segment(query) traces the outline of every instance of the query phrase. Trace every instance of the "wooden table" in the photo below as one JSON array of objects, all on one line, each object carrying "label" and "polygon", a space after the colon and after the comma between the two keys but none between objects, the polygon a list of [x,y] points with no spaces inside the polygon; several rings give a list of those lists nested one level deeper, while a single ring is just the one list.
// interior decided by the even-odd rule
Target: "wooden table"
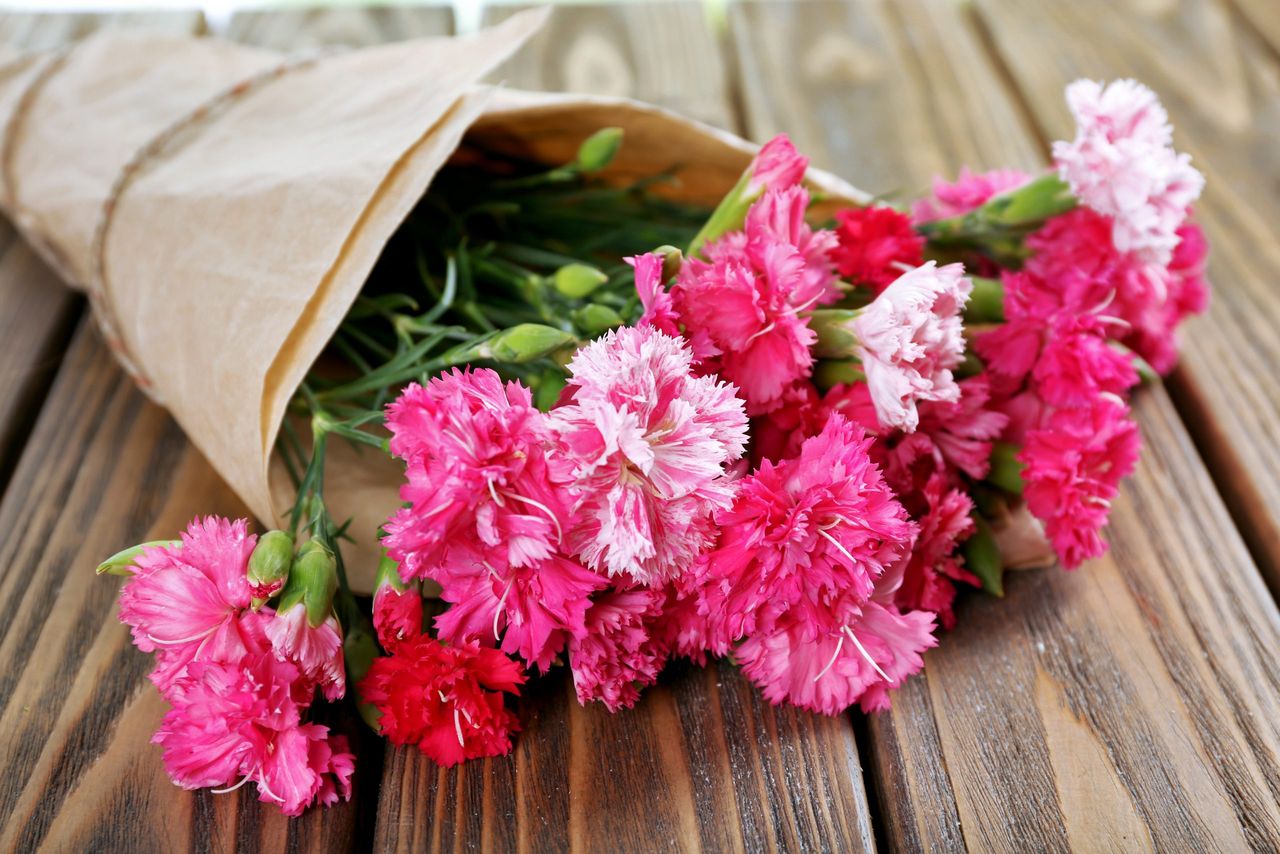
[{"label": "wooden table", "polygon": [[[1214,244],[1215,302],[1207,317],[1188,324],[1184,360],[1166,387],[1141,390],[1135,407],[1145,438],[1143,462],[1114,507],[1110,555],[1072,574],[1056,569],[1017,574],[1002,601],[974,594],[960,602],[958,624],[884,715],[829,718],[768,706],[731,666],[673,668],[632,713],[579,708],[563,675],[536,681],[520,705],[525,729],[512,756],[443,771],[415,753],[363,740],[355,801],[287,822],[244,789],[229,795],[184,792],[168,783],[150,738],[164,705],[144,679],[150,658],[134,652],[114,612],[116,584],[91,576],[96,560],[124,544],[169,535],[195,513],[245,511],[164,412],[147,403],[110,359],[80,302],[6,228],[0,238],[0,822],[0,850],[355,849],[605,850],[730,849],[1277,850],[1280,846],[1280,620],[1272,594],[1280,585],[1280,251],[1280,8],[1274,0],[973,0],[818,0],[703,7],[691,2],[562,8],[536,44],[497,75],[514,85],[624,94],[659,103],[758,140],[785,129],[814,160],[876,193],[915,193],[963,165],[1037,167],[1070,126],[1060,91],[1071,78],[1137,76],[1158,90],[1209,186],[1198,212]],[[448,10],[402,8],[364,11],[243,13],[230,21],[230,37],[284,49],[382,40],[451,30]],[[115,16],[0,17],[0,40],[47,47],[84,34]],[[130,15],[137,24],[183,31],[203,26],[197,14]]]}]

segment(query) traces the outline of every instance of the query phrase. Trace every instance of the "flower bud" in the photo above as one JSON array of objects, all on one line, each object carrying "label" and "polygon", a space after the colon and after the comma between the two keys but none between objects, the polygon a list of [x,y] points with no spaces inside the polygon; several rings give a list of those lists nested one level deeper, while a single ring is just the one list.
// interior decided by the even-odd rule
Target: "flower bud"
[{"label": "flower bud", "polygon": [[623,136],[623,129],[616,127],[608,127],[595,132],[580,145],[575,160],[576,167],[581,171],[587,173],[595,172],[605,169],[612,161],[620,147]]},{"label": "flower bud", "polygon": [[822,359],[847,359],[855,356],[859,341],[853,330],[853,322],[859,312],[845,309],[819,309],[811,313],[808,325],[817,334],[817,340],[813,350],[815,356]]},{"label": "flower bud", "polygon": [[572,312],[571,318],[576,327],[587,337],[593,338],[604,333],[609,329],[624,325],[624,320],[617,312],[607,306],[591,303]]},{"label": "flower bud", "polygon": [[608,276],[596,268],[586,264],[578,263],[573,263],[561,267],[554,273],[553,280],[554,286],[558,292],[567,297],[575,299],[585,298],[608,281]]},{"label": "flower bud", "polygon": [[113,555],[98,565],[95,570],[96,575],[108,574],[124,576],[129,576],[133,574],[131,570],[139,556],[149,548],[175,547],[181,545],[181,541],[150,541],[127,548]]},{"label": "flower bud", "polygon": [[524,363],[553,355],[558,351],[576,343],[577,339],[570,333],[549,326],[525,323],[501,331],[483,343],[479,348],[480,358],[515,364]]},{"label": "flower bud", "polygon": [[679,248],[669,245],[663,245],[654,250],[655,254],[662,256],[663,262],[661,283],[667,283],[677,276],[684,262],[684,255]]},{"label": "flower bud", "polygon": [[308,624],[314,628],[320,626],[332,612],[333,599],[338,587],[336,559],[330,550],[317,540],[312,539],[302,545],[291,567],[286,587],[277,605],[277,612],[285,612],[301,601],[306,606]]},{"label": "flower bud", "polygon": [[258,608],[283,588],[288,577],[293,558],[293,537],[283,530],[271,530],[261,536],[251,555],[248,563],[247,576],[251,590],[254,608]]}]

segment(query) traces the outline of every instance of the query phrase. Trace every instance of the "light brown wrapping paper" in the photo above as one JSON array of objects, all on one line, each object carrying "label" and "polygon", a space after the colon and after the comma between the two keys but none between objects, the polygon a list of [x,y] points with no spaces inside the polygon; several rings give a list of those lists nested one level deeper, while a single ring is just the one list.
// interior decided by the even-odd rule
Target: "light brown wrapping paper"
[{"label": "light brown wrapping paper", "polygon": [[[610,173],[621,180],[679,166],[681,196],[711,204],[734,184],[755,149],[745,141],[656,108],[628,101],[516,92],[481,85],[482,78],[514,52],[546,19],[536,10],[471,37],[425,39],[297,60],[212,39],[103,33],[61,53],[9,59],[0,69],[0,203],[23,234],[73,286],[87,290],[107,342],[145,390],[170,411],[215,468],[264,524],[278,525],[293,500],[291,484],[272,452],[289,399],[351,306],[385,244],[462,141],[556,163],[568,161],[583,138],[604,126],[622,126],[626,141]],[[353,585],[367,591],[375,565],[374,530],[397,504],[398,466],[334,442],[325,495],[336,518],[353,517],[359,544],[347,554]],[[865,195],[831,175],[814,170],[809,181],[835,203],[865,202]]]}]

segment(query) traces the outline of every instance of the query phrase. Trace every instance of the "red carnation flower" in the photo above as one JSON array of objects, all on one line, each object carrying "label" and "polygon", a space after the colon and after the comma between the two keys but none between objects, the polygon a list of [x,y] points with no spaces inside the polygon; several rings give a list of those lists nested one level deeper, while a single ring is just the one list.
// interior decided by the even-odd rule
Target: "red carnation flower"
[{"label": "red carnation flower", "polygon": [[519,728],[516,718],[504,705],[503,691],[518,694],[518,686],[527,679],[519,666],[500,651],[475,644],[446,646],[428,635],[401,639],[390,656],[376,659],[360,686],[361,697],[380,711],[379,725],[382,733],[394,744],[417,744],[422,753],[447,768],[467,759],[508,754],[511,748],[511,735]]},{"label": "red carnation flower", "polygon": [[878,293],[903,274],[904,269],[918,267],[923,263],[922,252],[924,241],[914,230],[908,217],[891,208],[879,206],[843,210],[837,213],[837,236],[840,243],[832,253],[840,275],[856,284],[870,286]]}]

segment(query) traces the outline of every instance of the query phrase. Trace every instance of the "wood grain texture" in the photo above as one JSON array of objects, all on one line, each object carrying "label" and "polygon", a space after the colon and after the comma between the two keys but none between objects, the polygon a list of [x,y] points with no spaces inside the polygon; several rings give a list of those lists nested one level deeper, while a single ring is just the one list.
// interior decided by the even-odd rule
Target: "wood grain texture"
[{"label": "wood grain texture", "polygon": [[[257,802],[251,786],[226,795],[185,792],[170,783],[151,738],[166,704],[145,678],[152,658],[135,650],[115,613],[119,579],[93,576],[95,563],[125,544],[172,536],[197,514],[248,514],[165,412],[145,401],[86,323],[79,329],[0,508],[0,604],[7,618],[0,622],[0,818],[0,850],[219,850],[350,850],[371,831],[359,824],[361,801],[286,821],[275,809]],[[378,783],[378,744],[364,745],[357,783],[367,795]],[[336,725],[360,738],[358,722],[345,718]]]},{"label": "wood grain texture", "polygon": [[[389,749],[386,760],[375,845],[379,850],[647,851],[652,850],[872,850],[874,846],[861,769],[850,720],[770,707],[732,665],[722,663],[705,670],[674,664],[633,710],[612,716],[597,705],[580,707],[564,672],[534,681],[519,705],[524,727],[512,756],[442,770],[412,750]],[[721,83],[718,47],[696,3],[674,3],[657,6],[561,7],[529,57],[498,73],[512,86],[529,88],[589,85],[592,78],[613,81],[599,91],[645,98],[682,111],[699,102],[703,119],[727,124],[733,112]],[[570,68],[575,57],[589,66],[586,71]]]},{"label": "wood grain texture", "polygon": [[[1279,845],[1280,677],[1273,654],[1280,640],[1280,616],[1168,397],[1157,388],[1139,391],[1137,411],[1146,444],[1143,462],[1115,505],[1109,537],[1112,553],[1072,574],[1055,569],[1015,574],[1004,601],[972,594],[959,605],[959,625],[926,658],[926,671],[897,693],[892,712],[871,717],[868,761],[876,772],[881,831],[894,849],[1061,850],[1209,850],[1272,849]],[[1023,110],[1005,87],[1002,71],[983,50],[983,32],[962,8],[940,0],[862,3],[753,4],[735,8],[732,19],[749,116],[765,125],[799,116],[793,136],[803,151],[846,152],[836,169],[878,190],[896,180],[923,187],[936,167],[951,175],[959,167],[1038,166],[1042,149]],[[786,63],[847,27],[878,72],[824,88],[787,78]],[[797,88],[819,101],[811,110],[795,94]],[[1001,130],[962,127],[990,120]],[[825,118],[805,125],[805,112]],[[941,118],[926,114],[943,104]]]},{"label": "wood grain texture", "polygon": [[[721,127],[731,127],[733,119],[723,54],[708,22],[703,7],[697,2],[663,2],[592,6],[561,6],[556,9],[547,27],[523,50],[491,75],[491,79],[519,88],[562,91],[633,98],[665,106],[689,117]],[[527,7],[492,6],[485,10],[485,24],[494,24]]]},{"label": "wood grain texture", "polygon": [[[1183,360],[1170,388],[1273,590],[1280,590],[1280,387],[1275,372],[1280,362],[1280,248],[1274,224],[1280,220],[1280,151],[1276,130],[1280,123],[1280,60],[1218,0],[1168,0],[1159,4],[1086,0],[1032,10],[1016,0],[980,0],[977,4],[994,46],[1009,67],[1047,139],[1069,136],[1073,126],[1062,98],[1063,85],[1078,77],[1135,77],[1155,89],[1170,112],[1178,147],[1190,153],[1208,182],[1196,212],[1212,244],[1210,276],[1216,287],[1208,315],[1187,324]],[[1270,3],[1271,19],[1280,18],[1280,6]]]},{"label": "wood grain texture", "polygon": [[59,47],[87,36],[103,28],[123,28],[155,30],[171,33],[202,32],[204,23],[203,14],[197,9],[174,11],[139,11],[58,13],[7,11],[0,13],[0,44],[24,50],[41,50]]},{"label": "wood grain texture", "polygon": [[444,6],[380,7],[366,8],[346,7],[276,10],[242,11],[232,15],[225,36],[230,39],[255,46],[296,53],[329,47],[355,47],[450,33],[453,29],[453,10]]},{"label": "wood grain texture", "polygon": [[65,349],[75,319],[84,301],[65,286],[7,224],[0,222],[0,495],[7,483]]}]

